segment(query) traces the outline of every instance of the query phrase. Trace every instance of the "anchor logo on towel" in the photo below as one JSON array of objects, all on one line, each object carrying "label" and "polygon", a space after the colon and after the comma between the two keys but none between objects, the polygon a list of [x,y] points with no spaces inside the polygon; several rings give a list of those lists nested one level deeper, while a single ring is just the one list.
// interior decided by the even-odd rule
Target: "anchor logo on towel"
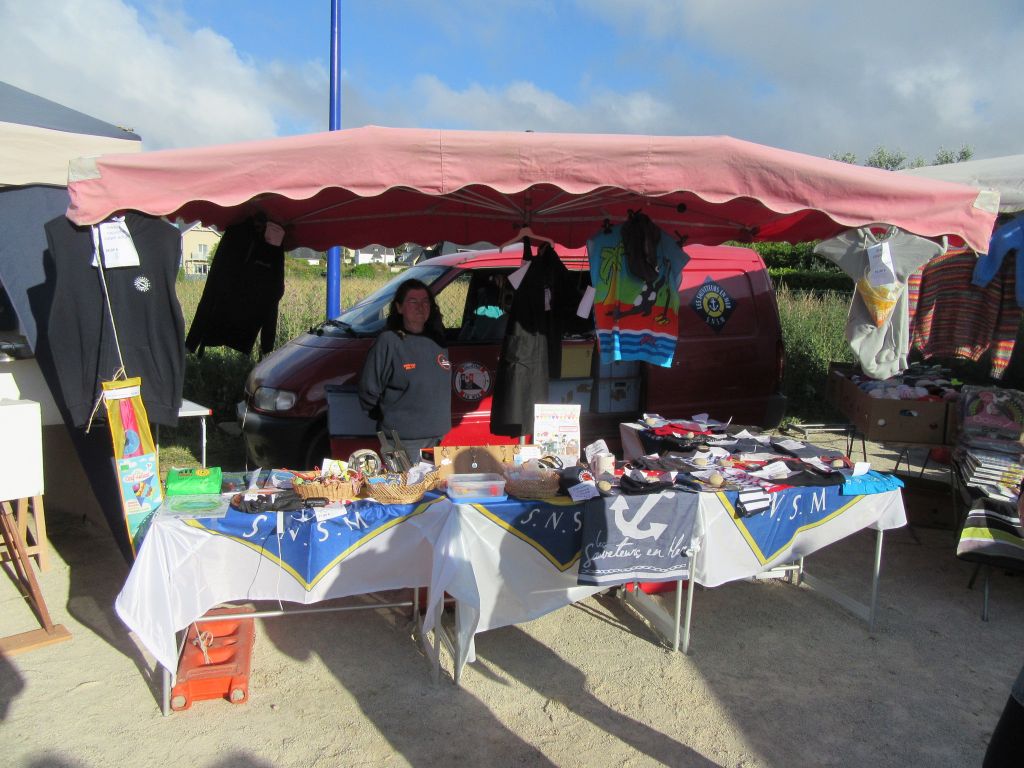
[{"label": "anchor logo on towel", "polygon": [[626,520],[625,513],[629,508],[628,502],[621,496],[617,497],[610,507],[614,513],[616,526],[623,534],[635,540],[650,538],[656,540],[666,529],[668,525],[661,523],[652,523],[645,528],[640,528],[640,524],[652,510],[662,496],[668,500],[674,497],[674,493],[665,493],[660,496],[655,494],[648,495],[638,511],[631,520]]}]

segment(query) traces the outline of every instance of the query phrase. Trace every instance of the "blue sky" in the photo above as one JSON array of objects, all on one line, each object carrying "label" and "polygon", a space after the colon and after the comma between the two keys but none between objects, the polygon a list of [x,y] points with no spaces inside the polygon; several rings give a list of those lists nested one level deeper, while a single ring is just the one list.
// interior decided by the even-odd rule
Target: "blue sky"
[{"label": "blue sky", "polygon": [[[817,155],[851,151],[863,159],[878,145],[930,160],[938,149],[971,145],[977,157],[1024,152],[1019,129],[1024,117],[1018,73],[1024,68],[1024,5],[1018,0],[978,0],[969,5],[949,0],[874,0],[823,2],[802,0],[342,0],[343,126],[372,124],[447,128],[669,134],[722,134]],[[330,0],[0,0],[0,79],[138,132],[148,148],[203,145],[327,129]]]}]

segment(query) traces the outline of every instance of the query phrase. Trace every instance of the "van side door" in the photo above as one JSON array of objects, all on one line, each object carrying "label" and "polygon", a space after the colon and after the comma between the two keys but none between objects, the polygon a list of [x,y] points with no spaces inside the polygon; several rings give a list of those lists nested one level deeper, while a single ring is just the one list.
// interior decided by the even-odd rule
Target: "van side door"
[{"label": "van side door", "polygon": [[509,444],[516,441],[512,438],[494,435],[490,430],[491,407],[498,361],[512,300],[513,290],[507,280],[512,268],[463,269],[439,291],[436,298],[444,322],[452,371],[451,405],[452,429],[442,442],[447,445]]}]

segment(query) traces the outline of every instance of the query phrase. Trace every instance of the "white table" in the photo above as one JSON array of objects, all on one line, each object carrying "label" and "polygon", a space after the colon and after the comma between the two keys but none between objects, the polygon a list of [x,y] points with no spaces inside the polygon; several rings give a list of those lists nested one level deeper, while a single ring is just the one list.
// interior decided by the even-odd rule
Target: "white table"
[{"label": "white table", "polygon": [[[201,445],[201,466],[207,466],[206,455],[207,431],[206,418],[212,415],[212,409],[183,398],[178,414],[179,418],[183,418],[196,417],[200,419]],[[159,446],[160,434],[160,425],[156,424],[156,440],[157,446]]]},{"label": "white table", "polygon": [[[460,681],[464,664],[473,660],[475,633],[531,620],[605,589],[577,584],[582,507],[569,502],[510,502],[486,505],[453,503],[442,495],[414,505],[380,505],[362,501],[341,518],[318,523],[309,510],[285,516],[282,537],[277,536],[274,516],[232,513],[223,521],[184,521],[157,515],[115,606],[120,617],[167,670],[177,669],[176,634],[218,604],[240,600],[265,600],[309,604],[344,596],[429,585],[427,612],[423,627],[424,645],[437,671],[441,612],[445,593],[457,600],[456,625],[449,647],[455,657],[455,683]],[[750,531],[733,515],[723,494],[702,494],[692,545],[692,581],[710,587],[768,572],[866,527],[879,531],[872,590],[872,617],[881,557],[881,532],[907,522],[899,490],[825,503],[820,488],[806,488],[797,502],[791,494],[776,513],[783,526],[774,532]],[[674,617],[638,590],[630,598],[640,610],[661,609],[656,625],[679,645],[679,589]],[[683,644],[687,648],[693,595],[689,589]],[[432,647],[425,639],[436,628]]]}]

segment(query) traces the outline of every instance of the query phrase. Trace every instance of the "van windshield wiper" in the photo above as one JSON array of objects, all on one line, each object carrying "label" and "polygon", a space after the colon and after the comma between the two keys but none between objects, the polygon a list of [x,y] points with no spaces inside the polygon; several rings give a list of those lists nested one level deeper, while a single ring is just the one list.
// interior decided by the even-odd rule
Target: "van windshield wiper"
[{"label": "van windshield wiper", "polygon": [[322,335],[326,327],[339,328],[350,335],[355,335],[351,325],[349,323],[336,319],[328,319],[316,327],[310,329],[310,333],[314,333],[317,335]]}]

